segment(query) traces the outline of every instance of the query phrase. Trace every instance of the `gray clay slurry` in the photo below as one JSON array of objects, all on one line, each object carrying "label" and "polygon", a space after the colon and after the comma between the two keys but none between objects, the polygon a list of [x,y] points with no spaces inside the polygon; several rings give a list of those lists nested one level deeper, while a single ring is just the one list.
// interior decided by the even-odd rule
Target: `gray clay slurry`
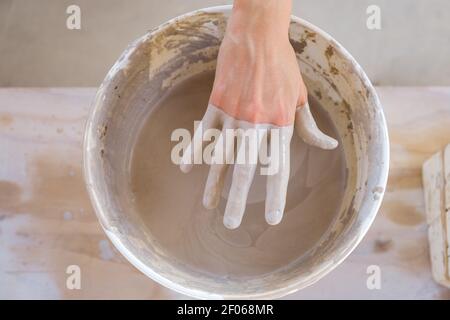
[{"label": "gray clay slurry", "polygon": [[[182,173],[177,165],[171,162],[171,149],[177,143],[170,140],[172,131],[177,128],[188,128],[192,133],[194,120],[200,120],[207,106],[214,77],[214,73],[207,73],[192,78],[180,84],[161,100],[145,121],[134,148],[131,167],[131,185],[136,207],[150,233],[160,244],[166,253],[192,269],[217,276],[247,277],[261,275],[282,267],[306,255],[329,229],[338,212],[344,192],[346,177],[345,160],[341,145],[335,150],[327,151],[308,146],[295,135],[291,144],[291,169],[285,214],[281,224],[269,227],[264,218],[265,184],[266,178],[257,171],[249,196],[246,212],[240,227],[235,230],[227,230],[222,223],[230,181],[230,170],[219,207],[214,210],[207,210],[201,204],[209,165],[196,165],[189,174]],[[316,101],[310,99],[311,110],[319,127],[326,133],[338,139],[337,132],[329,118]]]}]

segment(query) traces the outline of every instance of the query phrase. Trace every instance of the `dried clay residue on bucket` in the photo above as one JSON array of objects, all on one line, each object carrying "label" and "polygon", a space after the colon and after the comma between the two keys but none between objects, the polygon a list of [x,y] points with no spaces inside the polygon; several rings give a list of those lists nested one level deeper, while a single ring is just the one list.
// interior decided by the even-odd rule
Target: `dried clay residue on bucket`
[{"label": "dried clay residue on bucket", "polygon": [[[170,140],[172,130],[179,128],[188,128],[192,133],[194,120],[200,120],[207,105],[214,77],[213,71],[190,78],[170,90],[145,120],[134,147],[131,166],[131,187],[136,208],[151,235],[166,253],[189,268],[216,276],[256,276],[269,273],[307,255],[328,231],[338,213],[344,193],[346,177],[345,160],[341,145],[331,152],[308,146],[295,136],[291,144],[291,173],[285,214],[282,222],[276,226],[267,225],[264,218],[265,178],[256,174],[249,196],[246,212],[241,226],[236,230],[228,230],[221,224],[230,184],[230,171],[219,207],[215,210],[207,210],[202,205],[202,197],[209,167],[205,165],[198,165],[188,174],[183,174],[171,160],[171,150],[175,143]],[[310,98],[312,111],[320,128],[333,137],[339,138],[337,132],[328,116],[316,102]]]}]

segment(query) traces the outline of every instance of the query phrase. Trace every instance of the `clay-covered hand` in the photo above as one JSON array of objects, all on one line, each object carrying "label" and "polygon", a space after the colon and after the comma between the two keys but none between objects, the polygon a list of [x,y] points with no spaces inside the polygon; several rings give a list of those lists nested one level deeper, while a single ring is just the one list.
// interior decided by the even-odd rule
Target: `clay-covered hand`
[{"label": "clay-covered hand", "polygon": [[[214,151],[222,153],[224,161],[211,164],[209,175],[206,183],[203,201],[204,206],[209,209],[217,207],[220,199],[228,166],[232,157],[237,158],[242,154],[249,154],[249,144],[238,145],[236,157],[232,144],[225,143],[226,138],[225,129],[244,129],[235,131],[238,137],[244,136],[245,130],[254,129],[261,134],[252,142],[258,150],[263,147],[271,150],[270,161],[277,163],[267,175],[265,215],[267,223],[274,225],[281,221],[285,205],[290,166],[289,161],[289,147],[295,123],[295,130],[306,143],[324,149],[336,149],[337,141],[321,132],[313,119],[307,100],[307,90],[302,79],[295,53],[289,41],[288,32],[290,17],[290,0],[269,0],[262,2],[246,0],[235,3],[219,53],[214,84],[207,110],[194,136],[194,140],[211,128],[221,129],[222,133],[216,143]],[[225,226],[230,229],[235,229],[240,225],[245,211],[247,197],[256,169],[255,161],[235,162],[232,182],[223,220]],[[192,144],[184,152],[180,170],[187,172],[191,169],[194,155],[202,152],[201,145]],[[278,144],[275,149],[264,144]],[[262,139],[265,134],[268,140]]]}]

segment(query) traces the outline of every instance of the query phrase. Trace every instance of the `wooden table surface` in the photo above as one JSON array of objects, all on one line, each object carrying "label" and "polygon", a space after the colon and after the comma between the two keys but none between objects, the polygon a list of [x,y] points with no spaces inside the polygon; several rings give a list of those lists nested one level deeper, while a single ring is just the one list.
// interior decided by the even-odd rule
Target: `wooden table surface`
[{"label": "wooden table surface", "polygon": [[[84,125],[96,89],[90,88],[1,88],[0,93],[0,298],[100,299],[107,298],[130,298],[143,299],[184,298],[182,296],[158,285],[131,266],[113,247],[101,229],[84,188],[81,165],[82,161],[82,140]],[[389,128],[391,147],[390,177],[383,205],[372,227],[360,245],[338,268],[314,285],[287,297],[293,299],[328,298],[385,299],[450,299],[450,291],[434,283],[431,277],[421,176],[421,166],[424,160],[450,142],[450,88],[378,87],[378,92],[384,108]],[[81,270],[81,290],[66,289],[66,268],[70,265],[79,265]],[[372,265],[379,266],[381,273],[381,290],[369,290],[366,285],[367,268]]]}]

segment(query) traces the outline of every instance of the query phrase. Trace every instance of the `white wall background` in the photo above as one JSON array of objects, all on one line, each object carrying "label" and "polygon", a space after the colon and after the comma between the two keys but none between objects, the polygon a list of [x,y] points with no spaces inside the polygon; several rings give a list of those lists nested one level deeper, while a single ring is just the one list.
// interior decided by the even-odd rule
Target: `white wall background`
[{"label": "white wall background", "polygon": [[[233,1],[205,0],[19,0],[0,0],[0,86],[97,86],[128,43],[143,34],[148,30],[177,15],[202,7],[231,3]],[[446,0],[294,0],[294,14],[312,22],[332,35],[349,50],[366,71],[373,82],[378,85],[450,85],[450,1]],[[68,30],[66,26],[66,7],[72,4],[80,5],[82,15],[82,30]],[[381,7],[382,30],[368,30],[366,26],[366,8],[372,4]]]}]

